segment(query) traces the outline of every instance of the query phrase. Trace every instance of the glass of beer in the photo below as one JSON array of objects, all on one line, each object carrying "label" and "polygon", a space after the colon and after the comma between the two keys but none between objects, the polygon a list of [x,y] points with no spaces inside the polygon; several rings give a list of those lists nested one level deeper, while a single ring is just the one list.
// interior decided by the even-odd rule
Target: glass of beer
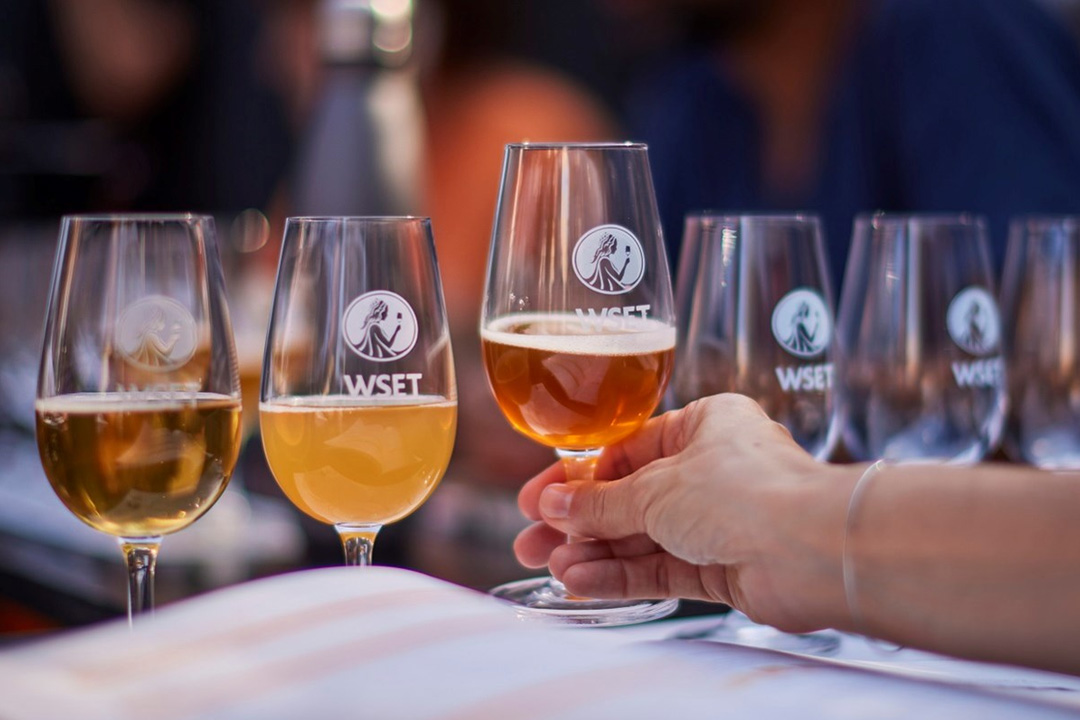
[{"label": "glass of beer", "polygon": [[80,520],[119,539],[128,569],[128,620],[153,608],[153,583],[156,558],[163,535],[185,528],[204,514],[222,494],[236,461],[240,438],[241,404],[236,358],[213,222],[209,217],[178,215],[73,216],[64,218],[51,289],[36,402],[37,441],[45,472],[57,496]]},{"label": "glass of beer", "polygon": [[343,543],[346,565],[370,565],[373,545],[382,526],[408,516],[432,494],[447,468],[454,442],[457,417],[457,396],[448,324],[429,219],[416,217],[308,217],[287,219],[265,351],[260,404],[260,426],[263,445],[272,474],[288,499],[311,518],[334,526]]},{"label": "glass of beer", "polygon": [[[508,144],[494,224],[481,326],[485,370],[496,401],[513,427],[531,439],[555,449],[571,481],[592,479],[603,448],[632,434],[652,415],[663,395],[673,367],[675,332],[671,283],[645,144],[527,144]],[[576,625],[621,625],[665,616],[676,608],[675,600],[617,601],[569,596],[561,584],[548,577],[513,582],[494,589],[493,594],[514,604],[522,618],[544,617]]]},{"label": "glass of beer", "polygon": [[[678,318],[677,373],[672,383],[675,402],[681,406],[708,395],[732,391],[752,397],[772,419],[787,427],[795,441],[818,460],[827,460],[833,449],[837,433],[833,403],[833,297],[825,257],[822,226],[818,216],[807,214],[729,214],[701,212],[686,215],[676,288]],[[742,613],[732,612],[706,636],[710,639],[804,653],[827,654],[839,646],[839,635],[830,631],[794,635],[753,623]]]}]

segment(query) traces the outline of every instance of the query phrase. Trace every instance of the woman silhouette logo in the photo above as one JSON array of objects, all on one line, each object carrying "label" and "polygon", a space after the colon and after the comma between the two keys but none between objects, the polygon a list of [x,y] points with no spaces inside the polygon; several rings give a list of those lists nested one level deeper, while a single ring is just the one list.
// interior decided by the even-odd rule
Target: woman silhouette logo
[{"label": "woman silhouette logo", "polygon": [[777,303],[772,316],[771,325],[774,336],[778,343],[791,354],[801,358],[811,358],[821,354],[827,349],[831,340],[832,326],[831,315],[826,304],[818,292],[807,288],[799,288],[788,293]]},{"label": "woman silhouette logo", "polygon": [[581,282],[597,292],[609,295],[623,294],[631,290],[642,280],[645,268],[643,248],[637,238],[627,229],[617,225],[604,225],[592,229],[580,238],[575,247],[572,259],[575,273]]},{"label": "woman silhouette logo", "polygon": [[946,322],[949,333],[956,344],[971,355],[981,356],[991,354],[997,350],[1000,333],[1000,324],[996,304],[990,293],[980,287],[971,286],[959,292],[950,303],[946,317]]},{"label": "woman silhouette logo", "polygon": [[142,298],[128,306],[121,315],[116,325],[117,347],[130,363],[144,370],[155,372],[164,372],[181,367],[191,359],[196,349],[196,323],[188,309],[172,298],[157,295]]},{"label": "woman silhouette logo", "polygon": [[408,302],[395,293],[388,291],[372,291],[359,296],[348,306],[343,317],[343,335],[349,347],[361,357],[378,362],[386,362],[402,358],[412,350],[418,338],[418,328],[416,316]]}]

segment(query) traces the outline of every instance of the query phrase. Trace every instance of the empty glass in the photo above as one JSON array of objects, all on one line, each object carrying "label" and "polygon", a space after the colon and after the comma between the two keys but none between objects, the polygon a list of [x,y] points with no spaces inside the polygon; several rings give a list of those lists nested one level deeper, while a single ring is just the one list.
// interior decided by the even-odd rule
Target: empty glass
[{"label": "empty glass", "polygon": [[1031,217],[1015,219],[1011,224],[1002,285],[1002,308],[1004,343],[1009,371],[1010,406],[1004,446],[1011,458],[1045,468],[1060,469],[1080,467],[1080,295],[1080,217]]},{"label": "empty glass", "polygon": [[[833,404],[833,299],[825,262],[820,219],[811,215],[727,215],[703,212],[686,216],[676,291],[678,338],[673,389],[680,406],[701,397],[723,392],[738,392],[754,398],[771,418],[787,427],[796,441],[819,460],[829,457],[836,437]],[[706,635],[711,639],[781,650],[823,654],[836,650],[840,637],[834,632],[790,634],[754,623],[740,613],[732,613]]]},{"label": "empty glass", "polygon": [[1001,330],[984,220],[974,215],[900,215],[872,214],[856,218],[838,318],[838,400],[842,435],[847,451],[857,460],[976,462],[988,454],[999,441],[1004,419],[1006,397],[1003,359],[1000,351]]},{"label": "empty glass", "polygon": [[820,220],[813,215],[730,215],[695,213],[687,215],[677,285],[677,313],[678,319],[677,370],[672,382],[678,404],[721,392],[738,392],[754,398],[771,418],[785,425],[802,447],[819,459],[828,458],[834,443],[832,336],[834,312],[831,287],[825,264]]}]

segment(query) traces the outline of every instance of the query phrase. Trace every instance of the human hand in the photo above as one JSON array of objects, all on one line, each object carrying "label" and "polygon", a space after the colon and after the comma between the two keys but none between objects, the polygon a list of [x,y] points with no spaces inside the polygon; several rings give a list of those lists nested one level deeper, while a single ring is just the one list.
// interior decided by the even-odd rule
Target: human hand
[{"label": "human hand", "polygon": [[[830,625],[844,606],[840,557],[847,489],[827,466],[816,462],[795,443],[785,428],[769,419],[754,401],[735,394],[706,398],[649,421],[641,431],[604,451],[594,481],[568,483],[561,464],[553,465],[529,481],[518,494],[521,511],[535,523],[519,535],[514,548],[520,562],[529,567],[547,566],[575,594],[605,598],[685,597],[729,603],[757,620],[788,630],[807,630]],[[593,538],[568,543],[567,536]]]}]

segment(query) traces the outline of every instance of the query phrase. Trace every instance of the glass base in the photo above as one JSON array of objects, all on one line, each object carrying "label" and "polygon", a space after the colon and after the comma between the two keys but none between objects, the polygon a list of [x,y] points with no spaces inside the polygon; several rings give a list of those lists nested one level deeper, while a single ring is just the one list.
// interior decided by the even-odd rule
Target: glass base
[{"label": "glass base", "polygon": [[562,584],[550,577],[540,577],[500,585],[490,592],[493,596],[513,605],[519,617],[524,620],[547,622],[564,625],[607,627],[637,624],[665,617],[674,612],[678,606],[678,599],[654,600],[611,600],[588,598],[580,598],[568,594]]},{"label": "glass base", "polygon": [[832,655],[840,648],[841,636],[837,631],[826,630],[800,634],[783,632],[770,626],[756,623],[743,614],[733,610],[718,624],[696,632],[677,636],[681,639],[698,639],[800,654],[815,655]]}]

